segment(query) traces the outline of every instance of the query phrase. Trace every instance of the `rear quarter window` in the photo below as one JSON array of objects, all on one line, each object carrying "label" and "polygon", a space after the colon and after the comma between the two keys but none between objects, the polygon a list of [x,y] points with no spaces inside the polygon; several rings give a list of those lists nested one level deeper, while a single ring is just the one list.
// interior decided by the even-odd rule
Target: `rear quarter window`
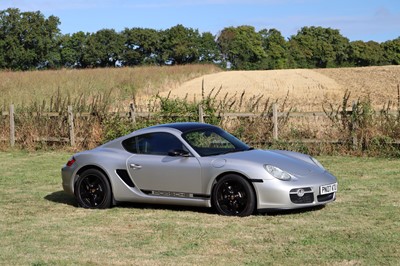
[{"label": "rear quarter window", "polygon": [[170,133],[159,132],[157,133],[151,133],[133,137],[125,140],[122,143],[123,147],[129,152],[137,154],[167,155],[170,150],[177,149],[183,149],[183,146],[180,140]]}]

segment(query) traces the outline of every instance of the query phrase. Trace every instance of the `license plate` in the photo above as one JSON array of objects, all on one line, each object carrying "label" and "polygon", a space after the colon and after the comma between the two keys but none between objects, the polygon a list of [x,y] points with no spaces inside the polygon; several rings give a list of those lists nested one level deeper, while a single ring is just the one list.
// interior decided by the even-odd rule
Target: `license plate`
[{"label": "license plate", "polygon": [[323,195],[335,192],[337,191],[337,183],[333,183],[335,184],[323,185],[325,186],[320,186],[320,195]]}]

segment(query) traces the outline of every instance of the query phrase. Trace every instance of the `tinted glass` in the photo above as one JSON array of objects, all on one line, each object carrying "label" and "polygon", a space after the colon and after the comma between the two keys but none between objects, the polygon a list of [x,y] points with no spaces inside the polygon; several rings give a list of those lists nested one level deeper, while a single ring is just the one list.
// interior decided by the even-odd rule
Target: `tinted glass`
[{"label": "tinted glass", "polygon": [[128,151],[132,153],[141,154],[164,155],[168,155],[168,152],[172,150],[180,149],[180,150],[184,149],[182,142],[177,138],[173,135],[168,133],[149,133],[151,134],[146,134],[130,138],[122,142],[123,147]]}]

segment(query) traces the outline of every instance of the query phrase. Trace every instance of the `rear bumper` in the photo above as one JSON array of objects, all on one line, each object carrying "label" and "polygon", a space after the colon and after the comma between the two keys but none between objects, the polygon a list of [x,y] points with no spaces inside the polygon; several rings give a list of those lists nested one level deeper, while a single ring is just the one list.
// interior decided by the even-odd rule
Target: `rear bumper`
[{"label": "rear bumper", "polygon": [[63,190],[67,193],[73,195],[74,195],[73,178],[73,169],[72,167],[64,166],[61,170],[62,184]]}]

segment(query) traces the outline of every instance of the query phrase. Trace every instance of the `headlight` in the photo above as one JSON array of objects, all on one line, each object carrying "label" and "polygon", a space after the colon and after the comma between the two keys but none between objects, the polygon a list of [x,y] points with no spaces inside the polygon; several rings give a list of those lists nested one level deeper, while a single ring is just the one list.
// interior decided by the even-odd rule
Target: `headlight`
[{"label": "headlight", "polygon": [[270,165],[264,165],[264,167],[268,173],[272,175],[274,177],[281,180],[287,181],[291,179],[291,175],[288,173],[284,171],[277,167]]},{"label": "headlight", "polygon": [[316,159],[310,156],[310,158],[314,163],[315,164],[322,169],[325,170],[325,169],[321,163]]}]

